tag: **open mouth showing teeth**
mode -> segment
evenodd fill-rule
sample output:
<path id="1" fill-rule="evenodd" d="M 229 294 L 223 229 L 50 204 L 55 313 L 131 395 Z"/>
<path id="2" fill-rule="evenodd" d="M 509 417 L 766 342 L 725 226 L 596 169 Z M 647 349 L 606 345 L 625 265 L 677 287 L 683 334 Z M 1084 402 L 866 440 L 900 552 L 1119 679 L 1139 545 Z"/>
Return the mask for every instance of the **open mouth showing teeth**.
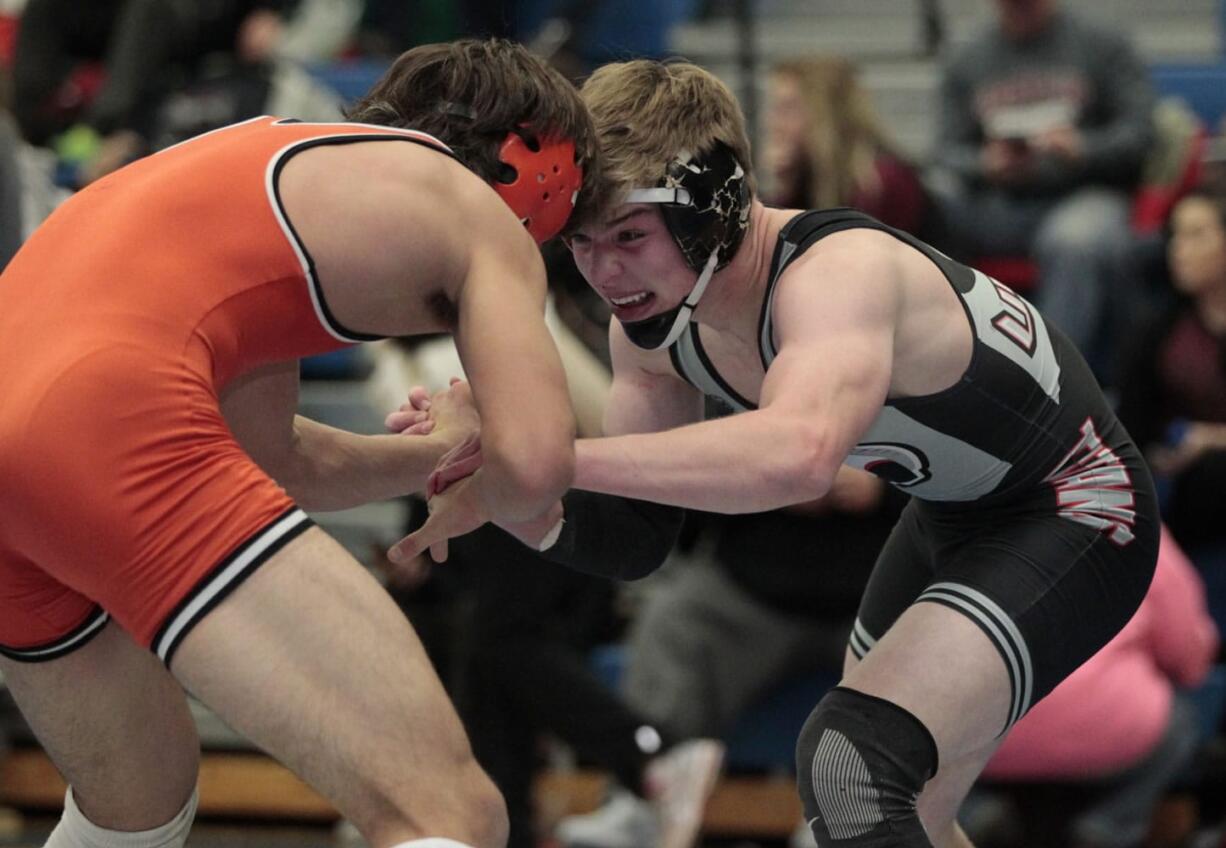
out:
<path id="1" fill-rule="evenodd" d="M 632 307 L 644 303 L 651 295 L 647 292 L 639 292 L 634 294 L 618 298 L 610 298 L 610 302 L 615 306 L 620 307 Z"/>

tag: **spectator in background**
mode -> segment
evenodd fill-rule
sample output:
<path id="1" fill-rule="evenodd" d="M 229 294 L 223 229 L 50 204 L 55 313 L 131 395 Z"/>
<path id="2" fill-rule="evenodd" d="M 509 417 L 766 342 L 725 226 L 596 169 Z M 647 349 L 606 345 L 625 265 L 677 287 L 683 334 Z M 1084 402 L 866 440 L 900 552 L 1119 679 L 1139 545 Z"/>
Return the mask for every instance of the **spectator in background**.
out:
<path id="1" fill-rule="evenodd" d="M 848 638 L 872 566 L 907 498 L 868 473 L 844 467 L 829 495 L 816 502 L 769 512 L 732 515 L 701 514 L 704 527 L 714 538 L 713 556 L 679 568 L 671 581 L 656 586 L 631 628 L 623 692 L 630 707 L 671 740 L 725 739 L 739 719 L 776 685 L 798 676 L 824 673 L 832 682 L 840 676 Z M 568 848 L 631 848 L 655 845 L 659 814 L 636 784 L 623 782 L 595 813 L 564 819 L 556 834 Z M 693 778 L 712 780 L 699 769 Z"/>
<path id="2" fill-rule="evenodd" d="M 1226 621 L 1226 533 L 1220 507 L 1226 497 L 1226 183 L 1204 184 L 1184 197 L 1173 209 L 1168 261 L 1175 296 L 1169 308 L 1152 320 L 1151 326 L 1139 335 L 1122 371 L 1119 415 L 1123 423 L 1148 456 L 1165 493 L 1164 514 L 1173 533 L 1201 569 L 1210 590 L 1210 607 L 1217 622 Z"/>
<path id="3" fill-rule="evenodd" d="M 5 268 L 26 238 L 68 194 L 54 184 L 54 156 L 48 151 L 32 147 L 23 140 L 16 122 L 9 108 L 10 76 L 6 68 L 0 71 L 0 272 Z"/>
<path id="4" fill-rule="evenodd" d="M 785 61 L 774 66 L 769 78 L 766 135 L 763 150 L 763 177 L 768 184 L 766 202 L 778 207 L 807 209 L 850 206 L 867 213 L 886 224 L 922 236 L 928 199 L 916 171 L 883 128 L 866 92 L 858 83 L 853 63 L 837 56 Z"/>
<path id="5" fill-rule="evenodd" d="M 650 769 L 655 762 L 678 765 L 688 759 L 692 746 L 678 749 L 651 721 L 617 696 L 595 672 L 589 658 L 592 648 L 615 639 L 614 603 L 617 587 L 610 581 L 584 574 L 548 561 L 496 527 L 487 526 L 454 541 L 449 558 L 465 570 L 462 579 L 469 604 L 454 685 L 456 705 L 468 731 L 477 760 L 490 775 L 507 802 L 510 831 L 507 848 L 534 848 L 539 840 L 537 811 L 533 795 L 533 779 L 543 763 L 542 744 L 546 735 L 563 741 L 581 761 L 605 768 L 640 797 L 653 799 L 664 810 L 664 796 L 690 789 L 692 774 Z M 670 837 L 691 844 L 700 822 L 709 784 L 683 815 L 694 823 L 678 835 L 674 827 Z M 661 833 L 636 832 L 625 848 L 651 848 Z"/>
<path id="6" fill-rule="evenodd" d="M 1113 357 L 1104 330 L 1108 305 L 1129 296 L 1130 192 L 1135 185 L 1152 133 L 1153 96 L 1144 64 L 1123 37 L 1086 23 L 1058 8 L 1058 0 L 995 0 L 998 21 L 964 47 L 949 62 L 942 81 L 937 163 L 957 178 L 938 195 L 950 251 L 965 259 L 988 255 L 1032 255 L 1039 270 L 1038 305 L 1045 316 L 1063 329 L 1103 379 Z"/>
<path id="7" fill-rule="evenodd" d="M 464 29 L 470 35 L 507 37 L 528 43 L 563 72 L 573 77 L 584 76 L 599 64 L 628 57 L 662 58 L 670 54 L 670 37 L 672 28 L 693 16 L 701 3 L 696 0 L 658 0 L 649 4 L 635 0 L 463 0 L 461 6 Z"/>
<path id="8" fill-rule="evenodd" d="M 156 138 L 166 118 L 159 112 L 168 97 L 203 77 L 207 58 L 225 56 L 227 69 L 265 69 L 278 59 L 307 61 L 333 55 L 356 25 L 361 9 L 360 0 L 216 0 L 212 2 L 161 0 L 99 0 L 86 4 L 68 0 L 30 0 L 19 23 L 14 69 L 14 110 L 25 138 L 33 144 L 60 147 L 65 157 L 79 164 L 74 182 L 84 185 L 159 146 Z M 203 130 L 261 114 L 268 91 L 268 79 L 259 78 L 243 88 L 253 93 L 239 115 L 224 111 Z M 340 118 L 335 108 L 327 119 Z"/>
<path id="9" fill-rule="evenodd" d="M 459 37 L 463 31 L 459 4 L 450 0 L 362 0 L 363 7 L 356 39 L 357 54 L 374 59 L 392 59 L 403 50 L 418 44 L 448 40 Z"/>
<path id="10" fill-rule="evenodd" d="M 271 22 L 268 47 L 261 53 L 265 56 L 305 63 L 330 60 L 336 57 L 356 35 L 365 10 L 366 0 L 295 0 L 284 15 L 264 15 Z M 403 49 L 432 41 L 443 41 L 455 37 L 454 32 L 447 32 L 440 38 L 420 41 Z M 240 45 L 240 57 L 243 52 Z"/>
<path id="11" fill-rule="evenodd" d="M 102 0 L 84 5 L 73 0 L 29 0 L 21 19 L 14 65 L 14 110 L 26 139 L 36 145 L 50 145 L 55 137 L 79 125 L 97 137 L 96 146 L 82 172 L 82 183 L 92 181 L 144 152 L 158 103 L 202 56 L 215 51 L 237 51 L 253 62 L 269 54 L 280 27 L 279 13 L 284 0 L 228 0 L 218 3 L 174 3 L 167 0 Z M 97 70 L 82 75 L 82 67 L 93 64 Z"/>
<path id="12" fill-rule="evenodd" d="M 1015 726 L 983 771 L 982 778 L 991 783 L 1052 782 L 1066 787 L 1065 794 L 1086 800 L 1069 822 L 1053 816 L 1050 809 L 1021 811 L 1028 844 L 1075 845 L 1084 848 L 1132 848 L 1143 843 L 1156 803 L 1191 761 L 1203 739 L 1195 708 L 1177 689 L 1195 687 L 1205 680 L 1219 644 L 1217 629 L 1207 613 L 1204 587 L 1196 571 L 1170 535 L 1164 529 L 1154 581 L 1138 612 L 1116 637 L 1062 683 Z"/>

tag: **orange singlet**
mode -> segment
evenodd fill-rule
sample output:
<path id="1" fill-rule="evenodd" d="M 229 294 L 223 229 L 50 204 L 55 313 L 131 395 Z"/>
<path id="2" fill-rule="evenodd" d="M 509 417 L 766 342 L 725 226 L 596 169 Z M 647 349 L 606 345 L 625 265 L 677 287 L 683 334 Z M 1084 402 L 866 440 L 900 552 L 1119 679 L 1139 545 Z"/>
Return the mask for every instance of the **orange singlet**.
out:
<path id="1" fill-rule="evenodd" d="M 17 660 L 38 661 L 60 656 L 85 643 L 111 616 L 140 643 L 153 649 L 167 663 L 190 628 L 280 547 L 311 525 L 310 521 L 240 448 L 219 411 L 219 390 L 233 378 L 265 363 L 291 360 L 365 340 L 337 324 L 323 299 L 311 262 L 281 208 L 277 184 L 281 166 L 296 152 L 317 144 L 401 139 L 447 150 L 440 142 L 422 133 L 356 124 L 305 124 L 262 117 L 206 134 L 132 164 L 74 195 L 41 226 L 0 277 L 0 653 Z"/>

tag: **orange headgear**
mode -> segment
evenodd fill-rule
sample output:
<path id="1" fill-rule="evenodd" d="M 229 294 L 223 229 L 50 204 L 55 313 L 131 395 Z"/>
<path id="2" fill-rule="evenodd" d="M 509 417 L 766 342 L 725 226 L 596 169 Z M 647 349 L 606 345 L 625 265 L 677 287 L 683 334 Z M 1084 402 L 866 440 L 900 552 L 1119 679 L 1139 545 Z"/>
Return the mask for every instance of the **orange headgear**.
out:
<path id="1" fill-rule="evenodd" d="M 562 230 L 574 208 L 583 177 L 582 168 L 575 162 L 575 146 L 572 140 L 551 138 L 539 139 L 524 125 L 508 133 L 499 150 L 499 158 L 504 167 L 492 186 L 520 219 L 539 245 L 556 236 Z"/>

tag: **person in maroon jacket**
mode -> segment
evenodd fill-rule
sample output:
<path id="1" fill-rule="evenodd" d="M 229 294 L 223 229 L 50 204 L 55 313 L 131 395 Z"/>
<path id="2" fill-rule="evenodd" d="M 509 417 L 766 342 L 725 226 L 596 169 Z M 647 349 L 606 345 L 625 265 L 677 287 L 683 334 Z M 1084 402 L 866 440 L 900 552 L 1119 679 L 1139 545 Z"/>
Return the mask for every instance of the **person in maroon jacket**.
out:
<path id="1" fill-rule="evenodd" d="M 863 211 L 890 226 L 923 237 L 929 200 L 914 166 L 891 139 L 873 109 L 868 94 L 858 82 L 855 65 L 840 57 L 816 57 L 776 63 L 769 77 L 767 117 L 762 169 L 768 186 L 763 198 L 767 204 L 788 208 L 825 208 L 847 206 Z"/>

